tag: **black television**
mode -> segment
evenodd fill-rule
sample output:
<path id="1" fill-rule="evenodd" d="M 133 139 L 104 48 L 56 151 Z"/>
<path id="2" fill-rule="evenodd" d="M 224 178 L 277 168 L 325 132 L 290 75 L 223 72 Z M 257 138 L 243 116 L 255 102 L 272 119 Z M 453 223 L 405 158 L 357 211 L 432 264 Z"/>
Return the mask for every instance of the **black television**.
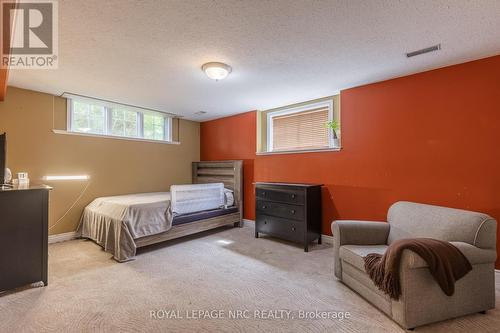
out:
<path id="1" fill-rule="evenodd" d="M 5 178 L 4 180 L 5 175 L 6 161 L 6 133 L 2 133 L 4 134 L 0 134 L 0 185 L 4 184 L 5 182 Z"/>

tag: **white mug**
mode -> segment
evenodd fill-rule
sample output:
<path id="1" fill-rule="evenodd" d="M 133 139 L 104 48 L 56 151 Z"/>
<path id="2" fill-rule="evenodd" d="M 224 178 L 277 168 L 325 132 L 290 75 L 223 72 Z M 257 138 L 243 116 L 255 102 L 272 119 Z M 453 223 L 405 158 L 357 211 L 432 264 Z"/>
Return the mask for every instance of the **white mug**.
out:
<path id="1" fill-rule="evenodd" d="M 28 179 L 28 173 L 26 172 L 19 172 L 21 173 L 17 173 L 18 179 L 20 180 L 24 180 Z"/>

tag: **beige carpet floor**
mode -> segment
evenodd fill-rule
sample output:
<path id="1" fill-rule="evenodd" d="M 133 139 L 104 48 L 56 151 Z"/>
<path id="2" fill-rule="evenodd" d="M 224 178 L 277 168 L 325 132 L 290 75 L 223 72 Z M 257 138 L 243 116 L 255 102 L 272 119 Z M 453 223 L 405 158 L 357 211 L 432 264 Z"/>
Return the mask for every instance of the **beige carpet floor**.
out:
<path id="1" fill-rule="evenodd" d="M 150 247 L 140 252 L 135 261 L 119 264 L 92 242 L 79 240 L 49 245 L 49 287 L 32 288 L 1 294 L 0 299 L 0 332 L 386 332 L 405 332 L 401 328 L 355 293 L 333 278 L 331 245 L 314 245 L 309 253 L 304 253 L 300 246 L 266 238 L 254 239 L 252 225 L 241 228 L 224 228 Z M 485 315 L 477 314 L 418 328 L 417 332 L 498 332 L 500 327 L 499 301 L 496 308 Z M 301 319 L 299 311 L 317 311 L 325 311 L 332 316 L 349 312 L 349 319 Z M 500 293 L 500 284 L 497 278 L 497 300 Z M 288 320 L 286 312 L 268 312 L 282 310 L 291 311 Z M 231 318 L 240 309 L 240 318 Z M 152 311 L 163 319 L 152 318 Z M 172 318 L 172 312 L 178 316 L 183 318 Z"/>

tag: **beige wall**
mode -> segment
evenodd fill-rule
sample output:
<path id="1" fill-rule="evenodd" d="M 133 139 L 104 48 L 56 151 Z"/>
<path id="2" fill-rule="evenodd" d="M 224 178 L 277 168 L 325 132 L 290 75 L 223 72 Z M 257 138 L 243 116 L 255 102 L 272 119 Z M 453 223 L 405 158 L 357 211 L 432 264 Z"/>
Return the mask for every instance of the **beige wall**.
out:
<path id="1" fill-rule="evenodd" d="M 0 103 L 0 132 L 7 132 L 8 147 L 7 164 L 14 174 L 23 171 L 29 172 L 31 183 L 45 183 L 54 187 L 50 195 L 49 228 L 69 209 L 86 185 L 86 181 L 69 181 L 47 182 L 41 181 L 44 175 L 56 175 L 87 174 L 91 176 L 89 187 L 83 196 L 63 220 L 50 230 L 50 234 L 69 232 L 76 230 L 83 207 L 96 197 L 132 193 L 163 191 L 168 191 L 170 184 L 191 183 L 191 162 L 199 160 L 200 150 L 199 123 L 180 119 L 178 129 L 180 145 L 58 134 L 52 132 L 53 128 L 64 129 L 66 104 L 64 99 L 43 93 L 9 87 L 5 101 Z"/>
<path id="2" fill-rule="evenodd" d="M 310 103 L 319 102 L 327 100 L 333 100 L 333 115 L 334 119 L 340 122 L 341 117 L 340 106 L 340 95 L 331 96 L 319 99 L 296 104 L 273 109 L 264 111 L 257 111 L 257 152 L 266 152 L 267 148 L 267 115 L 269 112 L 273 112 L 292 107 L 299 107 Z M 341 127 L 337 134 L 339 139 L 341 139 Z"/>

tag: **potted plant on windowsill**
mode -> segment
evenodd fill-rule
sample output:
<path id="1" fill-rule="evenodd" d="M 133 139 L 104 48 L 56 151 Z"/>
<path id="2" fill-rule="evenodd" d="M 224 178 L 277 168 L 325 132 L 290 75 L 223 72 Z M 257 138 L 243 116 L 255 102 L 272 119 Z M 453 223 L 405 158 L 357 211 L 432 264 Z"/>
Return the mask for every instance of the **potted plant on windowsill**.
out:
<path id="1" fill-rule="evenodd" d="M 340 125 L 338 121 L 334 120 L 330 121 L 329 120 L 326 124 L 326 126 L 332 133 L 333 143 L 333 147 L 338 148 L 340 147 L 340 144 L 339 139 L 337 133 L 339 131 L 340 127 Z"/>

